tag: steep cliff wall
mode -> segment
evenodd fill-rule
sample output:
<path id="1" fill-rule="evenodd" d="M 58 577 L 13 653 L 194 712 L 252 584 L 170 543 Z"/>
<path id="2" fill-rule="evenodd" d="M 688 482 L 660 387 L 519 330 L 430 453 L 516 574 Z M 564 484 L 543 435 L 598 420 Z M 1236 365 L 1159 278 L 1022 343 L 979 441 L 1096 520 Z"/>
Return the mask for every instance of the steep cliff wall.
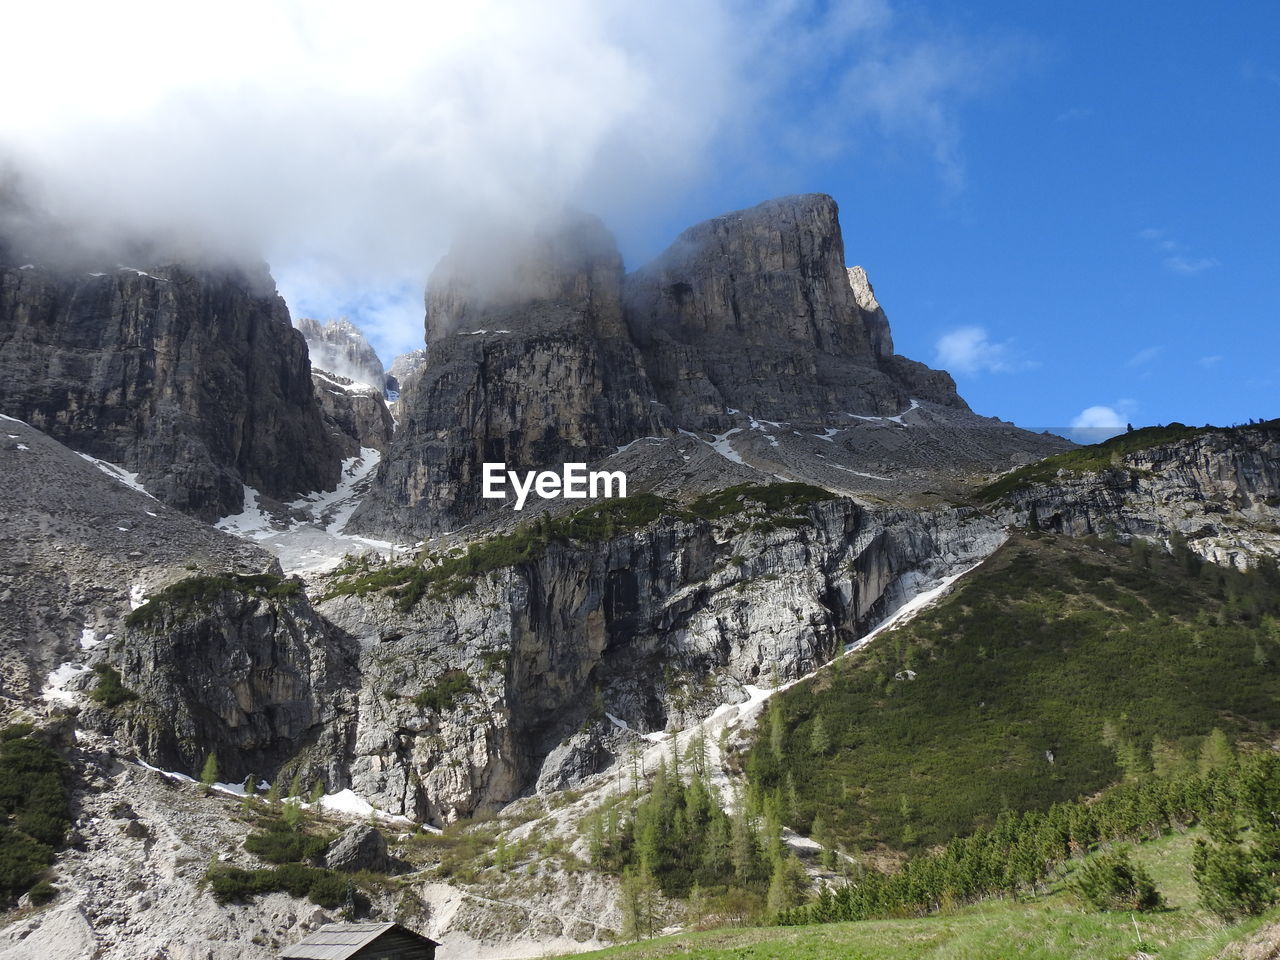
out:
<path id="1" fill-rule="evenodd" d="M 708 714 L 720 703 L 743 700 L 745 686 L 795 678 L 824 662 L 922 583 L 979 561 L 1003 539 L 997 525 L 971 512 L 874 514 L 843 498 L 796 508 L 755 503 L 748 496 L 716 520 L 658 520 L 630 533 L 594 540 L 552 538 L 516 565 L 438 583 L 407 605 L 404 589 L 381 590 L 389 583 L 407 583 L 407 570 L 353 568 L 331 582 L 317 610 L 362 643 L 360 708 L 351 775 L 353 788 L 386 810 L 441 821 L 497 808 L 537 782 L 560 787 L 612 760 L 616 730 L 606 712 L 640 731 L 683 725 Z"/>
<path id="2" fill-rule="evenodd" d="M 346 735 L 357 681 L 354 645 L 315 614 L 298 583 L 273 576 L 214 575 L 180 580 L 131 614 L 123 637 L 108 646 L 106 656 L 136 699 L 110 708 L 94 707 L 86 713 L 86 723 L 136 745 L 142 756 L 155 766 L 198 774 L 210 752 L 217 756 L 221 778 L 235 783 L 249 775 L 274 779 L 285 764 L 309 786 L 318 778 L 334 788 L 345 784 Z"/>
<path id="3" fill-rule="evenodd" d="M 135 267 L 53 268 L 11 260 L 0 264 L 0 411 L 28 422 L 76 450 L 129 468 L 158 499 L 209 521 L 240 509 L 243 483 L 281 500 L 337 483 L 340 458 L 313 395 L 305 342 L 290 326 L 287 310 L 266 269 L 206 268 L 165 261 Z"/>
<path id="4" fill-rule="evenodd" d="M 511 470 L 548 469 L 570 461 L 592 461 L 639 436 L 667 432 L 636 351 L 626 336 L 621 303 L 622 262 L 612 238 L 595 219 L 577 215 L 546 232 L 509 241 L 496 252 L 465 244 L 442 263 L 431 279 L 427 296 L 427 335 L 431 345 L 425 363 L 396 402 L 400 428 L 371 495 L 354 518 L 349 530 L 433 533 L 457 528 L 482 513 L 480 472 L 483 461 L 506 462 Z"/>
<path id="5" fill-rule="evenodd" d="M 814 194 L 781 198 L 718 217 L 688 229 L 656 260 L 627 276 L 625 294 L 628 322 L 662 401 L 670 407 L 682 427 L 718 432 L 733 424 L 732 410 L 775 421 L 821 421 L 837 411 L 873 415 L 897 415 L 915 398 L 967 410 L 948 375 L 893 356 L 889 326 L 861 269 L 847 270 L 836 201 L 826 195 Z"/>

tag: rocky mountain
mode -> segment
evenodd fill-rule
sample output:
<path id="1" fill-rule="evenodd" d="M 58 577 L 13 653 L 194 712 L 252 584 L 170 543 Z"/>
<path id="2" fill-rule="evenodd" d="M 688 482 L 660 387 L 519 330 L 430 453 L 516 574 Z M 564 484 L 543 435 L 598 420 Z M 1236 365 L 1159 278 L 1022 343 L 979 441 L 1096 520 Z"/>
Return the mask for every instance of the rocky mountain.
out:
<path id="1" fill-rule="evenodd" d="M 673 432 L 657 405 L 638 353 L 628 337 L 622 306 L 622 261 L 612 237 L 597 219 L 576 213 L 552 227 L 525 235 L 478 239 L 460 245 L 437 267 L 428 286 L 426 336 L 431 345 L 424 367 L 398 401 L 399 431 L 371 494 L 354 518 L 352 529 L 375 533 L 446 531 L 469 521 L 481 513 L 480 472 L 483 461 L 504 461 L 513 469 L 536 469 L 552 463 L 596 460 L 639 436 Z"/>
<path id="2" fill-rule="evenodd" d="M 345 317 L 325 322 L 306 317 L 297 319 L 295 325 L 306 340 L 313 370 L 317 369 L 341 376 L 355 383 L 380 389 L 384 387 L 384 369 L 381 361 L 358 327 Z"/>
<path id="3" fill-rule="evenodd" d="M 325 421 L 335 436 L 344 460 L 359 456 L 362 449 L 370 448 L 384 454 L 389 447 L 394 429 L 394 421 L 387 405 L 386 377 L 380 359 L 358 328 L 345 318 L 324 323 L 303 317 L 296 324 L 306 339 L 310 357 L 313 386 Z"/>
<path id="4" fill-rule="evenodd" d="M 134 264 L 25 261 L 19 241 L 11 241 L 0 267 L 0 411 L 27 422 L 77 450 L 136 472 L 142 484 L 160 500 L 208 521 L 240 510 L 245 483 L 279 499 L 335 486 L 340 468 L 340 452 L 324 422 L 313 392 L 305 342 L 293 327 L 266 267 L 202 266 L 163 258 Z"/>
<path id="5" fill-rule="evenodd" d="M 783 198 L 709 220 L 685 231 L 662 255 L 626 278 L 627 319 L 660 397 L 683 427 L 718 433 L 736 424 L 730 410 L 742 410 L 761 421 L 821 421 L 835 414 L 896 415 L 917 399 L 967 411 L 949 375 L 894 356 L 888 323 L 860 269 L 848 270 L 835 200 L 822 194 Z"/>
<path id="6" fill-rule="evenodd" d="M 344 459 L 358 455 L 361 449 L 370 448 L 384 454 L 389 448 L 396 427 L 382 390 L 321 369 L 312 369 L 312 380 L 325 423 L 329 426 Z"/>
<path id="7" fill-rule="evenodd" d="M 597 220 L 575 213 L 544 229 L 461 238 L 427 289 L 426 350 L 396 362 L 396 425 L 382 396 L 382 368 L 357 332 L 305 321 L 293 331 L 267 274 L 167 264 L 105 270 L 10 261 L 0 278 L 0 470 L 0 648 L 9 720 L 34 722 L 70 761 L 72 841 L 56 865 L 57 899 L 46 909 L 27 903 L 0 928 L 0 957 L 267 957 L 338 910 L 304 903 L 311 882 L 338 864 L 348 846 L 375 851 L 379 876 L 358 875 L 350 901 L 360 916 L 402 919 L 446 942 L 444 957 L 533 955 L 608 942 L 623 926 L 619 878 L 594 866 L 592 827 L 626 815 L 660 764 L 700 762 L 728 806 L 745 776 L 731 749 L 774 694 L 923 608 L 1007 543 L 1011 528 L 1185 543 L 1213 562 L 1247 567 L 1280 550 L 1280 435 L 1275 422 L 1225 430 L 1161 427 L 1085 448 L 972 413 L 947 375 L 895 355 L 888 321 L 864 270 L 848 267 L 835 202 L 808 195 L 782 199 L 694 226 L 653 262 L 626 276 L 614 240 Z M 578 460 L 628 473 L 627 499 L 492 509 L 478 497 L 481 462 L 538 470 Z M 275 784 L 269 800 L 242 799 L 244 781 Z M 191 782 L 213 756 L 219 782 L 208 791 Z M 788 836 L 789 848 L 812 861 L 817 842 Z M 683 922 L 680 903 L 663 902 L 666 920 Z M 887 697 L 897 679 L 893 671 L 874 682 Z"/>
<path id="8" fill-rule="evenodd" d="M 193 571 L 255 574 L 279 569 L 275 558 L 265 551 L 216 530 L 164 504 L 142 490 L 136 475 L 76 453 L 27 424 L 0 414 L 0 518 L 0 696 L 11 705 L 34 702 L 59 703 L 74 699 L 75 687 L 89 678 L 87 663 L 102 656 L 111 641 L 124 636 L 127 615 L 150 594 Z"/>
<path id="9" fill-rule="evenodd" d="M 400 393 L 408 390 L 411 379 L 425 366 L 427 352 L 424 348 L 406 352 L 396 357 L 387 372 L 386 383 L 388 399 L 393 402 L 398 400 Z"/>
<path id="10" fill-rule="evenodd" d="M 644 443 L 635 481 L 645 488 L 671 481 L 666 467 L 689 463 L 684 436 L 698 438 L 721 456 L 720 478 L 689 477 L 686 492 L 751 478 L 759 482 L 781 477 L 888 500 L 913 492 L 957 490 L 975 476 L 1038 458 L 1069 446 L 1061 438 L 1035 435 L 969 412 L 948 375 L 893 354 L 888 323 L 862 270 L 847 268 L 836 203 L 822 194 L 779 199 L 692 227 L 654 262 L 625 277 L 614 240 L 598 221 L 578 214 L 533 235 L 506 234 L 460 245 L 437 269 L 428 287 L 426 333 L 431 350 L 397 405 L 401 429 L 351 529 L 386 537 L 440 533 L 500 513 L 480 500 L 480 463 L 501 460 L 514 470 L 543 469 L 574 461 L 602 461 Z"/>

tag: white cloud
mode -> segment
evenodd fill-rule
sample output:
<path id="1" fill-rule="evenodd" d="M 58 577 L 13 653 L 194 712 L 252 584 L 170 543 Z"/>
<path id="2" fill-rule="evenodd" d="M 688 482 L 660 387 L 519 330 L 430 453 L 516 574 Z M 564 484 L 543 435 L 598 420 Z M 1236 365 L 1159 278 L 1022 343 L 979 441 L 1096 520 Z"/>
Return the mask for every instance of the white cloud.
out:
<path id="1" fill-rule="evenodd" d="M 941 336 L 935 344 L 935 359 L 936 365 L 949 371 L 965 374 L 990 373 L 1008 373 L 1034 368 L 1036 363 L 1018 357 L 1011 341 L 999 342 L 990 341 L 986 330 L 978 326 L 965 326 Z"/>
<path id="2" fill-rule="evenodd" d="M 1220 261 L 1216 258 L 1208 257 L 1188 257 L 1177 255 L 1166 258 L 1164 262 L 1165 266 L 1173 272 L 1186 275 L 1194 275 L 1221 265 Z"/>
<path id="3" fill-rule="evenodd" d="M 355 289 L 413 289 L 413 296 L 385 314 L 388 336 L 403 348 L 421 341 L 421 285 L 457 227 L 485 214 L 531 218 L 568 201 L 592 210 L 611 222 L 646 215 L 753 153 L 751 146 L 767 139 L 783 164 L 894 139 L 921 145 L 947 183 L 963 178 L 957 105 L 1012 68 L 1018 45 L 932 28 L 918 16 L 898 17 L 889 1 L 733 0 L 552 0 L 534 5 L 513 0 L 375 0 L 357 7 L 334 0 L 229 0 L 217 5 L 129 0 L 118 4 L 28 3 L 5 9 L 5 34 L 16 39 L 0 58 L 0 88 L 10 91 L 0 121 L 0 168 L 9 161 L 50 209 L 100 229 L 121 224 L 146 233 L 173 232 L 265 254 L 280 275 L 287 299 L 340 309 Z"/>
<path id="4" fill-rule="evenodd" d="M 1209 355 L 1199 358 L 1198 362 L 1202 367 L 1209 368 L 1215 367 L 1222 362 L 1224 358 L 1220 355 Z"/>
<path id="5" fill-rule="evenodd" d="M 1164 350 L 1164 346 L 1152 346 L 1141 349 L 1126 361 L 1126 366 L 1131 367 L 1141 367 L 1147 365 L 1158 359 Z"/>
<path id="6" fill-rule="evenodd" d="M 1103 405 L 1087 407 L 1074 418 L 1071 424 L 1071 432 L 1074 440 L 1083 443 L 1095 443 L 1125 431 L 1127 424 L 1122 414 L 1112 407 Z"/>
<path id="7" fill-rule="evenodd" d="M 1192 256 L 1180 251 L 1186 251 L 1184 244 L 1169 236 L 1165 230 L 1157 228 L 1146 228 L 1138 232 L 1139 238 L 1150 244 L 1154 250 L 1168 255 L 1163 258 L 1163 265 L 1171 272 L 1186 275 L 1195 275 L 1222 265 L 1218 258 Z"/>

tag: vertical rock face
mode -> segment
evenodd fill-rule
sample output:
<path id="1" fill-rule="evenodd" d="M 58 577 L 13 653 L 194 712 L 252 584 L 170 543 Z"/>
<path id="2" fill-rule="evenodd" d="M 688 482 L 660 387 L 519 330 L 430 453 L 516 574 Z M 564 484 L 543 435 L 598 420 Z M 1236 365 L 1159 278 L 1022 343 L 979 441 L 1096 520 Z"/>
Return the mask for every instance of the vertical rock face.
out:
<path id="1" fill-rule="evenodd" d="M 109 658 L 136 699 L 111 710 L 94 709 L 87 722 L 136 744 L 144 757 L 157 766 L 197 773 L 209 752 L 217 755 L 221 778 L 232 783 L 251 775 L 273 777 L 286 762 L 309 784 L 318 778 L 333 786 L 345 784 L 345 717 L 354 706 L 355 648 L 313 612 L 301 590 L 289 595 L 286 580 L 274 590 L 248 587 L 249 580 L 204 578 L 185 581 L 140 609 Z"/>
<path id="2" fill-rule="evenodd" d="M 381 389 L 362 382 L 356 382 L 339 375 L 316 369 L 311 375 L 324 420 L 334 430 L 335 440 L 344 458 L 358 455 L 361 448 L 372 448 L 384 454 L 389 448 L 394 431 L 394 422 Z"/>
<path id="3" fill-rule="evenodd" d="M 819 420 L 835 411 L 896 415 L 913 397 L 965 409 L 949 376 L 893 356 L 888 324 L 861 269 L 847 270 L 836 202 L 825 194 L 782 198 L 707 221 L 684 232 L 664 254 L 627 277 L 625 297 L 628 322 L 662 401 L 670 407 L 682 427 L 713 430 L 726 425 L 727 408 L 775 420 Z"/>
<path id="4" fill-rule="evenodd" d="M 362 448 L 373 448 L 384 454 L 389 447 L 395 424 L 386 404 L 386 376 L 380 359 L 358 328 L 345 318 L 324 323 L 310 318 L 301 318 L 296 327 L 305 337 L 310 357 L 314 388 L 325 422 L 332 430 L 343 457 L 357 456 Z"/>
<path id="5" fill-rule="evenodd" d="M 200 268 L 169 261 L 142 267 L 51 268 L 22 262 L 19 253 L 0 263 L 0 411 L 26 421 L 77 450 L 136 471 L 149 491 L 163 501 L 208 521 L 240 510 L 244 483 L 281 500 L 337 484 L 340 457 L 313 394 L 305 341 L 291 326 L 286 307 L 266 269 Z"/>
<path id="6" fill-rule="evenodd" d="M 621 304 L 622 261 L 611 236 L 596 219 L 574 214 L 547 231 L 488 244 L 466 243 L 453 250 L 432 276 L 427 293 L 427 336 L 431 346 L 425 363 L 397 402 L 400 428 L 373 493 L 353 519 L 350 530 L 394 529 L 426 533 L 452 529 L 481 513 L 481 464 L 504 461 L 513 470 L 557 468 L 566 461 L 592 461 L 639 436 L 666 431 L 638 354 L 628 337 Z"/>

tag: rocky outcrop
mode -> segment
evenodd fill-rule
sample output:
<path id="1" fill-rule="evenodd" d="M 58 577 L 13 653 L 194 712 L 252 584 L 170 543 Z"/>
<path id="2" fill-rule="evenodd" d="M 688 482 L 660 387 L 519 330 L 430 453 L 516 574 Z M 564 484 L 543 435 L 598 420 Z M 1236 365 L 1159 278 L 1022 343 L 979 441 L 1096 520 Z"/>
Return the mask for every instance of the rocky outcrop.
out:
<path id="1" fill-rule="evenodd" d="M 325 851 L 323 861 L 325 868 L 347 872 L 371 871 L 378 873 L 388 873 L 392 865 L 385 840 L 380 831 L 368 823 L 360 823 L 347 828 Z"/>
<path id="2" fill-rule="evenodd" d="M 95 464 L 25 423 L 0 415 L 0 574 L 0 696 L 11 705 L 45 698 L 54 703 L 74 703 L 76 678 L 87 678 L 87 662 L 100 654 L 109 640 L 123 635 L 126 615 L 149 594 L 196 571 L 232 571 L 248 574 L 270 572 L 275 566 L 274 557 L 257 547 L 216 530 L 140 492 L 132 475 L 105 464 Z"/>
<path id="3" fill-rule="evenodd" d="M 1280 557 L 1280 420 L 1226 429 L 1156 428 L 1183 436 L 1125 453 L 1116 453 L 1104 469 L 1047 469 L 1055 460 L 1011 475 L 1005 483 L 1003 514 L 1009 522 L 1077 536 L 1104 535 L 1134 536 L 1166 543 L 1180 537 L 1195 553 L 1215 563 L 1242 568 L 1254 565 L 1259 557 Z"/>
<path id="4" fill-rule="evenodd" d="M 782 198 L 713 219 L 684 231 L 667 251 L 626 278 L 627 319 L 661 401 L 669 407 L 682 427 L 717 433 L 733 425 L 733 412 L 741 411 L 761 420 L 821 422 L 837 412 L 871 415 L 897 415 L 915 398 L 965 410 L 950 376 L 893 356 L 888 324 L 862 271 L 846 269 L 837 205 L 829 196 L 817 194 Z"/>
<path id="5" fill-rule="evenodd" d="M 384 370 L 378 355 L 358 328 L 346 318 L 323 322 L 310 318 L 300 318 L 295 324 L 306 340 L 313 370 L 323 370 L 364 386 L 384 390 Z"/>
<path id="6" fill-rule="evenodd" d="M 386 454 L 391 442 L 395 425 L 381 389 L 357 382 L 326 370 L 313 369 L 312 378 L 324 420 L 335 433 L 338 446 L 344 459 L 357 456 L 362 448 L 371 448 Z"/>
<path id="7" fill-rule="evenodd" d="M 135 700 L 86 711 L 86 723 L 136 746 L 143 758 L 157 767 L 199 775 L 209 753 L 216 755 L 221 778 L 237 783 L 249 775 L 276 779 L 282 767 L 308 785 L 320 779 L 331 788 L 345 786 L 346 718 L 353 708 L 355 648 L 313 612 L 298 582 L 273 577 L 205 576 L 178 582 L 132 613 L 122 640 L 110 645 L 106 656 Z"/>
<path id="8" fill-rule="evenodd" d="M 389 401 L 397 401 L 401 392 L 408 392 L 411 382 L 426 364 L 427 350 L 423 348 L 410 351 L 395 358 L 386 376 L 386 388 Z"/>
<path id="9" fill-rule="evenodd" d="M 322 614 L 362 642 L 360 713 L 351 768 L 352 788 L 387 811 L 440 822 L 498 808 L 535 784 L 561 787 L 613 760 L 618 729 L 606 714 L 640 732 L 684 725 L 709 714 L 718 704 L 745 699 L 745 687 L 799 677 L 826 660 L 929 580 L 980 560 L 1003 539 L 996 524 L 970 512 L 872 513 L 845 499 L 833 499 L 798 512 L 745 506 L 722 521 L 662 521 L 597 544 L 554 540 L 532 560 L 482 576 L 462 590 L 429 594 L 405 612 L 392 595 L 333 587 L 337 595 L 319 604 Z"/>
<path id="10" fill-rule="evenodd" d="M 266 267 L 203 267 L 161 258 L 130 267 L 24 263 L 17 243 L 0 267 L 0 411 L 26 421 L 74 449 L 130 469 L 157 499 L 209 521 L 240 510 L 245 483 L 278 500 L 335 486 L 341 463 L 313 394 L 305 342 L 293 327 Z"/>
<path id="11" fill-rule="evenodd" d="M 547 469 L 572 461 L 593 461 L 640 435 L 668 432 L 622 317 L 622 261 L 611 236 L 596 219 L 574 214 L 550 230 L 516 238 L 506 235 L 493 244 L 463 243 L 434 272 L 427 291 L 427 336 L 431 346 L 423 369 L 397 403 L 400 427 L 370 497 L 355 516 L 348 530 L 430 533 L 454 529 L 481 514 L 481 464 L 488 461 L 504 462 L 513 470 Z"/>

